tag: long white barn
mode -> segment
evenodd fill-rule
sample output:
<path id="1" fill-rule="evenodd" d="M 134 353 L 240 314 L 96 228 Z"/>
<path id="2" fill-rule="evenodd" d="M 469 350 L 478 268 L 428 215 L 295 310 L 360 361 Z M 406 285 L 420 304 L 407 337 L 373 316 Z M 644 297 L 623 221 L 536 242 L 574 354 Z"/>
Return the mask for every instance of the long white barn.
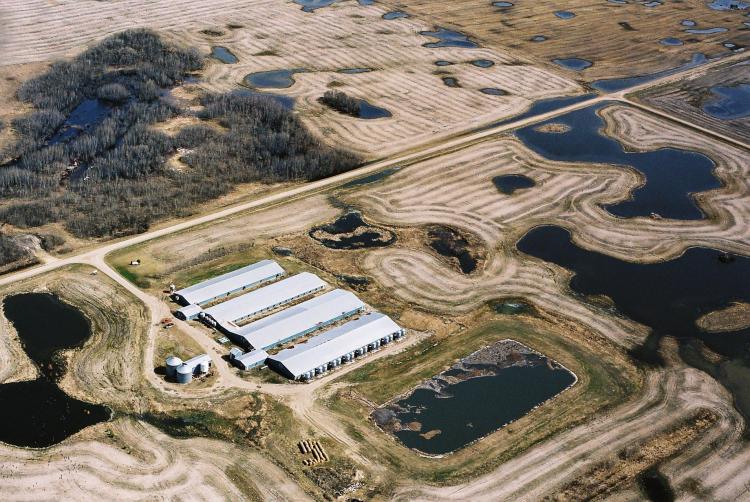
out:
<path id="1" fill-rule="evenodd" d="M 173 292 L 172 298 L 183 305 L 203 305 L 238 292 L 278 278 L 285 274 L 284 270 L 273 260 L 263 260 L 228 273 L 217 276 L 189 287 Z"/>
<path id="2" fill-rule="evenodd" d="M 263 349 L 267 350 L 351 316 L 363 310 L 365 306 L 353 293 L 339 289 L 332 291 L 241 327 L 235 327 L 226 324 L 222 326 L 232 340 L 247 350 L 256 349 Z"/>
<path id="3" fill-rule="evenodd" d="M 401 338 L 405 331 L 387 316 L 380 313 L 369 313 L 338 327 L 314 337 L 305 343 L 283 350 L 267 359 L 266 364 L 289 378 L 307 380 L 336 367 L 342 363 L 350 361 L 395 339 Z"/>
<path id="4" fill-rule="evenodd" d="M 322 290 L 327 286 L 325 282 L 312 273 L 304 272 L 237 297 L 209 308 L 203 311 L 203 318 L 210 324 L 218 324 L 228 332 L 236 328 L 232 324 L 273 309 L 291 302 L 295 300 Z"/>

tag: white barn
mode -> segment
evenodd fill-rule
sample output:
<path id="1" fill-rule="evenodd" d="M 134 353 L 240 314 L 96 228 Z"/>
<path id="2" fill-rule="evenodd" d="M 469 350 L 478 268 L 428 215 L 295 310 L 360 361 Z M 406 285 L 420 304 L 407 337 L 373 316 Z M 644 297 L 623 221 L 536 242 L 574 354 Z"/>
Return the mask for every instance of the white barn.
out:
<path id="1" fill-rule="evenodd" d="M 226 332 L 233 341 L 247 350 L 254 349 L 269 349 L 310 333 L 360 312 L 364 309 L 365 304 L 352 293 L 341 289 L 337 289 L 241 327 L 224 326 Z"/>
<path id="2" fill-rule="evenodd" d="M 202 305 L 228 296 L 234 293 L 257 286 L 263 283 L 277 279 L 285 274 L 284 270 L 273 260 L 263 260 L 258 262 L 210 279 L 177 291 L 171 295 L 174 300 L 183 305 Z"/>
<path id="3" fill-rule="evenodd" d="M 338 327 L 314 337 L 305 343 L 283 350 L 267 359 L 267 365 L 283 375 L 293 379 L 308 380 L 353 359 L 392 341 L 399 339 L 405 334 L 404 330 L 383 313 L 369 313 Z"/>
<path id="4" fill-rule="evenodd" d="M 232 324 L 262 313 L 266 312 L 301 298 L 322 290 L 327 286 L 325 282 L 312 273 L 304 272 L 237 297 L 204 310 L 203 319 L 210 325 L 218 325 L 227 332 L 236 329 Z"/>

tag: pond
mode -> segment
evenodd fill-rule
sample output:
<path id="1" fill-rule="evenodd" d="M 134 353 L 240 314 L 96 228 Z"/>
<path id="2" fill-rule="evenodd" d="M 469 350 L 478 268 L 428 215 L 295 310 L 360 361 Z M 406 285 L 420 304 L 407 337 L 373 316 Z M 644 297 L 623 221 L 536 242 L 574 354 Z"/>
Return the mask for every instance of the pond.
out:
<path id="1" fill-rule="evenodd" d="M 750 257 L 727 254 L 710 248 L 689 248 L 681 256 L 668 261 L 645 264 L 628 262 L 579 247 L 571 241 L 569 230 L 553 226 L 542 226 L 530 230 L 515 246 L 523 253 L 560 266 L 575 273 L 569 284 L 571 291 L 583 296 L 605 295 L 611 299 L 619 313 L 652 329 L 652 333 L 643 346 L 632 353 L 640 359 L 652 363 L 660 362 L 657 350 L 659 337 L 673 335 L 681 345 L 680 352 L 689 363 L 709 372 L 733 392 L 738 409 L 747 417 L 750 410 L 750 388 L 747 375 L 750 368 L 750 328 L 714 333 L 702 330 L 695 322 L 708 313 L 723 310 L 735 302 L 750 302 Z M 713 351 L 729 359 L 718 363 L 706 361 L 694 342 L 701 342 Z"/>
<path id="2" fill-rule="evenodd" d="M 715 27 L 711 28 L 707 28 L 703 29 L 695 28 L 686 29 L 685 32 L 692 34 L 715 34 L 727 32 L 728 30 L 727 28 L 719 27 Z"/>
<path id="3" fill-rule="evenodd" d="M 226 47 L 218 46 L 212 47 L 211 56 L 225 64 L 234 64 L 239 61 L 237 57 L 228 49 Z"/>
<path id="4" fill-rule="evenodd" d="M 368 67 L 355 67 L 351 68 L 345 68 L 337 70 L 338 73 L 347 74 L 354 74 L 367 73 L 373 71 L 373 69 Z"/>
<path id="5" fill-rule="evenodd" d="M 388 229 L 374 226 L 365 222 L 358 211 L 350 211 L 341 216 L 331 223 L 312 228 L 309 233 L 310 237 L 319 242 L 326 247 L 334 249 L 348 250 L 390 246 L 396 241 L 396 234 Z"/>
<path id="6" fill-rule="evenodd" d="M 404 18 L 408 18 L 409 14 L 405 12 L 401 11 L 391 11 L 384 14 L 383 14 L 382 18 L 386 20 L 392 20 Z"/>
<path id="7" fill-rule="evenodd" d="M 543 35 L 536 35 L 529 39 L 533 42 L 542 42 L 548 40 L 548 37 Z"/>
<path id="8" fill-rule="evenodd" d="M 366 119 L 370 120 L 372 119 L 387 118 L 392 116 L 391 112 L 384 108 L 373 105 L 362 98 L 359 103 L 359 111 L 358 118 Z"/>
<path id="9" fill-rule="evenodd" d="M 513 6 L 514 5 L 512 2 L 504 1 L 495 1 L 491 4 L 495 7 L 504 8 L 508 8 Z"/>
<path id="10" fill-rule="evenodd" d="M 556 64 L 567 69 L 578 71 L 582 71 L 592 66 L 593 64 L 592 62 L 581 58 L 558 58 L 551 61 Z"/>
<path id="11" fill-rule="evenodd" d="M 503 340 L 480 350 L 455 363 L 447 370 L 424 382 L 397 401 L 374 410 L 372 417 L 378 426 L 397 437 L 404 445 L 430 455 L 443 455 L 464 447 L 513 422 L 575 383 L 575 375 L 554 361 L 513 340 Z"/>
<path id="12" fill-rule="evenodd" d="M 81 347 L 90 336 L 91 330 L 88 320 L 75 308 L 66 304 L 53 295 L 45 293 L 25 293 L 6 297 L 3 302 L 4 315 L 13 324 L 25 351 L 38 368 L 40 375 L 37 380 L 0 384 L 0 402 L 4 411 L 0 416 L 0 441 L 18 446 L 33 447 L 46 447 L 57 443 L 86 427 L 109 419 L 112 413 L 107 407 L 84 402 L 67 395 L 57 386 L 57 381 L 65 372 L 65 362 L 59 356 L 59 351 Z"/>
<path id="13" fill-rule="evenodd" d="M 348 182 L 342 185 L 342 188 L 347 189 L 375 183 L 380 181 L 388 177 L 397 172 L 402 168 L 399 167 L 395 167 L 391 168 L 388 168 L 373 174 L 368 175 Z"/>
<path id="14" fill-rule="evenodd" d="M 294 0 L 294 3 L 301 5 L 304 12 L 312 12 L 320 8 L 329 6 L 335 2 L 335 0 Z"/>
<path id="15" fill-rule="evenodd" d="M 478 67 L 483 68 L 488 68 L 494 66 L 495 63 L 491 60 L 487 59 L 479 59 L 471 61 L 470 62 L 471 64 Z"/>
<path id="16" fill-rule="evenodd" d="M 496 96 L 503 96 L 508 94 L 507 91 L 497 88 L 482 88 L 478 90 L 484 94 Z"/>
<path id="17" fill-rule="evenodd" d="M 478 47 L 478 44 L 469 39 L 468 36 L 458 32 L 445 29 L 446 28 L 438 27 L 435 31 L 421 31 L 420 34 L 425 36 L 439 39 L 439 42 L 430 42 L 423 44 L 424 47 L 431 48 L 451 47 L 474 48 Z"/>
<path id="18" fill-rule="evenodd" d="M 732 86 L 718 86 L 711 88 L 712 98 L 703 106 L 703 110 L 711 116 L 724 120 L 728 120 L 742 118 L 750 116 L 750 83 L 745 83 Z"/>
<path id="19" fill-rule="evenodd" d="M 245 76 L 244 81 L 248 86 L 258 88 L 286 88 L 290 87 L 295 83 L 293 75 L 304 71 L 303 69 L 282 69 L 280 70 L 275 70 L 252 73 Z"/>
<path id="20" fill-rule="evenodd" d="M 458 263 L 460 270 L 465 274 L 469 274 L 475 270 L 477 265 L 477 258 L 471 250 L 469 241 L 458 231 L 452 228 L 435 225 L 428 227 L 429 246 L 439 254 L 446 257 L 455 259 Z"/>
<path id="21" fill-rule="evenodd" d="M 454 63 L 449 61 L 443 60 L 439 60 L 434 62 L 435 65 L 440 67 L 445 66 L 449 66 L 454 64 Z"/>
<path id="22" fill-rule="evenodd" d="M 660 44 L 667 46 L 679 46 L 683 45 L 683 42 L 678 38 L 672 37 L 668 37 L 660 40 Z"/>
<path id="23" fill-rule="evenodd" d="M 516 135 L 529 148 L 550 160 L 570 162 L 603 163 L 630 167 L 642 173 L 646 179 L 645 184 L 633 190 L 631 199 L 604 207 L 613 215 L 626 218 L 630 217 L 658 215 L 662 217 L 683 220 L 703 219 L 703 215 L 692 194 L 720 187 L 721 183 L 713 174 L 714 164 L 712 160 L 700 153 L 672 148 L 664 148 L 644 152 L 626 151 L 618 141 L 602 133 L 605 123 L 597 112 L 608 104 L 600 104 L 571 112 L 547 121 L 516 130 Z M 566 130 L 547 133 L 543 126 L 551 123 L 564 125 Z"/>
<path id="24" fill-rule="evenodd" d="M 492 181 L 496 188 L 502 193 L 506 195 L 512 195 L 515 191 L 534 187 L 536 184 L 533 179 L 523 175 L 515 174 L 509 175 L 502 175 L 494 177 Z"/>
<path id="25" fill-rule="evenodd" d="M 104 101 L 97 99 L 84 99 L 80 104 L 76 106 L 56 133 L 52 136 L 48 142 L 51 145 L 68 141 L 76 137 L 84 131 L 90 129 L 102 121 L 109 115 L 113 108 L 107 105 Z"/>
<path id="26" fill-rule="evenodd" d="M 456 88 L 460 87 L 458 80 L 454 77 L 442 77 L 442 80 L 445 85 L 449 87 Z"/>
<path id="27" fill-rule="evenodd" d="M 554 14 L 557 17 L 561 19 L 571 19 L 575 17 L 576 15 L 575 13 L 568 11 L 561 10 L 559 11 L 555 11 Z"/>

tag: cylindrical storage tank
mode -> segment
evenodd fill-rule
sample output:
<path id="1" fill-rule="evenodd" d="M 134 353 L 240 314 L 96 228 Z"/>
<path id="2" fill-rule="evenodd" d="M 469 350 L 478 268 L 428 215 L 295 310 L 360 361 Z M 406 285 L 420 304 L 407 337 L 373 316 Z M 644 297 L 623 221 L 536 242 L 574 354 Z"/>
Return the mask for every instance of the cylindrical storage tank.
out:
<path id="1" fill-rule="evenodd" d="M 182 360 L 176 356 L 172 355 L 166 359 L 166 374 L 167 378 L 172 379 L 176 379 L 176 371 L 178 367 L 182 364 Z"/>
<path id="2" fill-rule="evenodd" d="M 210 363 L 209 361 L 205 361 L 205 362 L 200 363 L 200 373 L 205 374 L 207 374 L 209 371 Z"/>
<path id="3" fill-rule="evenodd" d="M 192 369 L 188 366 L 182 363 L 176 370 L 176 379 L 177 383 L 184 384 L 189 383 L 192 379 Z"/>

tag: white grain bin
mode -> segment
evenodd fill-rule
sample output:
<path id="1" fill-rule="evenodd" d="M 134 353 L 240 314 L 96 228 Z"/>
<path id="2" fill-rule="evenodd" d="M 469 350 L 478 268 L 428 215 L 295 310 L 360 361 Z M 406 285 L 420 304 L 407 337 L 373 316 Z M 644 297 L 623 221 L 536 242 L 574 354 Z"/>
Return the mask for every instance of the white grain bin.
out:
<path id="1" fill-rule="evenodd" d="M 166 374 L 167 378 L 172 379 L 176 379 L 177 369 L 183 362 L 181 359 L 171 354 L 166 360 Z"/>
<path id="2" fill-rule="evenodd" d="M 181 364 L 176 370 L 176 379 L 177 383 L 184 384 L 189 383 L 192 379 L 193 374 L 193 370 L 189 365 Z"/>

